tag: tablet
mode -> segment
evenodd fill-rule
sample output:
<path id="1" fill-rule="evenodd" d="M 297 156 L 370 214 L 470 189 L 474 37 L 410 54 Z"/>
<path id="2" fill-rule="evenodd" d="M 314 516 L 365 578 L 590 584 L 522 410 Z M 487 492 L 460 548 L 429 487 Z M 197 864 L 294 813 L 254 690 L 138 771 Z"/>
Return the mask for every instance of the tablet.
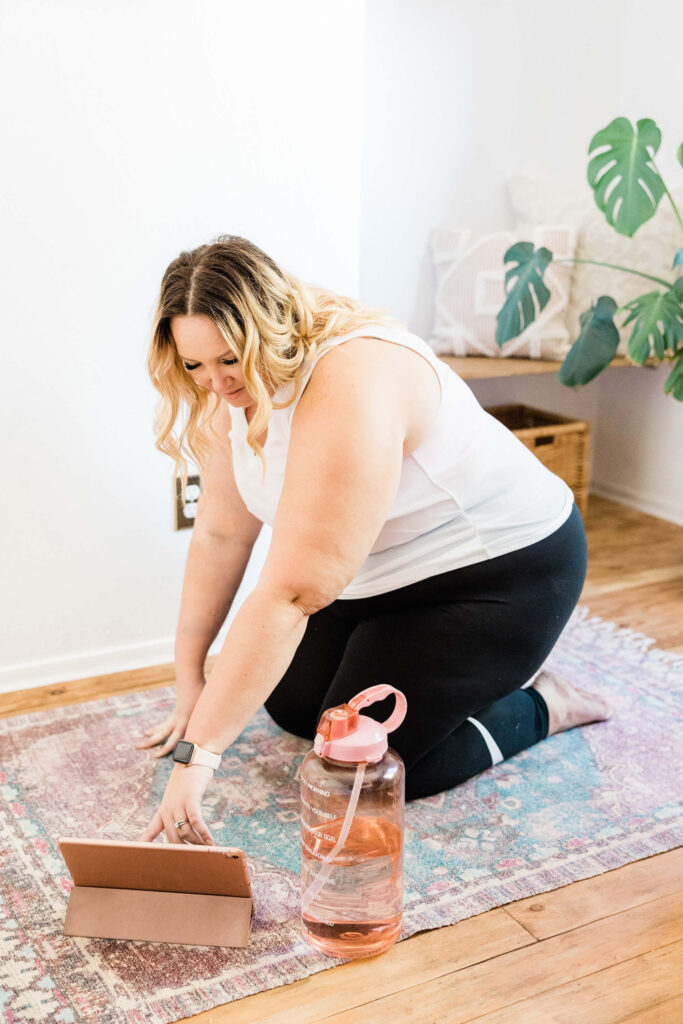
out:
<path id="1" fill-rule="evenodd" d="M 251 886 L 244 850 L 234 847 L 95 839 L 65 836 L 58 839 L 58 845 L 74 883 L 65 920 L 64 934 L 149 940 L 207 945 L 247 945 L 254 910 Z"/>

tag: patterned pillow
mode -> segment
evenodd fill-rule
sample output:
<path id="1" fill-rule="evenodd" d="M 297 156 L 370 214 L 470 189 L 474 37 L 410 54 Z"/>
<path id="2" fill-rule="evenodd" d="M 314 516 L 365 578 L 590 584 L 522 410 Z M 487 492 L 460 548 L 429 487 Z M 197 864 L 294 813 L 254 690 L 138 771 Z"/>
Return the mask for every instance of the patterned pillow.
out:
<path id="1" fill-rule="evenodd" d="M 672 266 L 674 254 L 683 243 L 683 237 L 670 202 L 665 195 L 661 200 L 654 216 L 640 227 L 631 239 L 613 230 L 597 206 L 590 186 L 586 183 L 583 188 L 569 188 L 556 180 L 539 175 L 519 173 L 509 178 L 506 184 L 509 199 L 516 225 L 515 232 L 518 238 L 526 237 L 530 225 L 559 220 L 575 224 L 577 231 L 576 258 L 589 259 L 625 266 L 673 281 L 675 276 Z M 589 308 L 601 294 L 611 295 L 619 305 L 657 287 L 656 283 L 625 272 L 589 264 L 570 264 L 572 271 L 567 323 L 573 343 L 580 332 L 580 314 Z M 617 353 L 624 356 L 627 352 L 627 344 L 634 325 L 632 321 L 627 327 L 620 329 L 620 341 Z M 683 210 L 683 191 L 671 193 L 679 211 Z M 615 322 L 618 328 L 627 314 L 622 310 L 615 315 Z"/>
<path id="2" fill-rule="evenodd" d="M 551 299 L 535 320 L 518 336 L 499 347 L 495 340 L 497 316 L 505 300 L 505 275 L 504 254 L 511 245 L 520 240 L 533 241 L 536 247 L 545 245 L 557 256 L 574 256 L 576 228 L 559 221 L 533 227 L 524 237 L 505 229 L 491 234 L 475 233 L 471 229 L 436 227 L 429 235 L 436 280 L 434 327 L 428 344 L 440 355 L 506 357 L 510 356 L 554 360 L 563 359 L 571 345 L 566 320 L 572 264 L 549 266 L 544 279 L 551 291 Z"/>

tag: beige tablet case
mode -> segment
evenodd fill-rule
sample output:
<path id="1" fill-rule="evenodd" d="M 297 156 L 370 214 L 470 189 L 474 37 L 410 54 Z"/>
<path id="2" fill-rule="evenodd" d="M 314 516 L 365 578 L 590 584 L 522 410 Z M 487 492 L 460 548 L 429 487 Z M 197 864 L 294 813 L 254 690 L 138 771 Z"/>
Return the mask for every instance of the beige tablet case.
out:
<path id="1" fill-rule="evenodd" d="M 67 935 L 215 946 L 246 947 L 249 940 L 254 910 L 249 876 L 244 852 L 238 848 L 150 842 L 132 842 L 59 837 L 58 844 L 74 882 L 65 919 L 63 934 Z"/>

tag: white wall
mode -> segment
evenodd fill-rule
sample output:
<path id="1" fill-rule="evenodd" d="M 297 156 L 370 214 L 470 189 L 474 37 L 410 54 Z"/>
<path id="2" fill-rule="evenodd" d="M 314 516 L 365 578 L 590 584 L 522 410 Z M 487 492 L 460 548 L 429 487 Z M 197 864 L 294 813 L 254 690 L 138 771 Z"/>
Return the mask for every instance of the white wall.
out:
<path id="1" fill-rule="evenodd" d="M 345 0 L 343 7 L 309 0 L 240 2 L 152 0 L 107 5 L 65 0 L 2 5 L 0 19 L 0 93 L 4 147 L 1 184 L 3 318 L 2 385 L 4 495 L 2 521 L 4 584 L 1 598 L 0 691 L 171 661 L 190 530 L 173 532 L 172 462 L 153 448 L 152 416 L 156 397 L 144 366 L 152 313 L 163 269 L 180 252 L 224 232 L 245 235 L 298 275 L 353 294 L 358 291 L 363 0 Z M 262 534 L 232 618 L 265 553 Z"/>
<path id="2" fill-rule="evenodd" d="M 512 172 L 538 170 L 566 182 L 573 189 L 585 187 L 586 155 L 591 136 L 616 116 L 653 117 L 663 131 L 663 143 L 658 165 L 670 187 L 680 185 L 682 172 L 674 157 L 683 136 L 680 96 L 675 80 L 683 34 L 683 9 L 664 0 L 645 3 L 640 0 L 576 0 L 571 5 L 548 4 L 546 0 L 488 0 L 479 4 L 464 0 L 371 0 L 367 3 L 362 210 L 361 297 L 389 305 L 416 333 L 429 338 L 433 321 L 433 273 L 428 250 L 428 231 L 437 224 L 492 230 L 514 226 L 503 183 Z M 667 367 L 652 370 L 638 368 L 610 369 L 582 388 L 566 389 L 554 375 L 468 382 L 482 406 L 516 400 L 590 421 L 593 441 L 591 490 L 683 524 L 683 461 L 672 455 L 672 438 L 683 436 L 683 404 L 662 393 Z"/>

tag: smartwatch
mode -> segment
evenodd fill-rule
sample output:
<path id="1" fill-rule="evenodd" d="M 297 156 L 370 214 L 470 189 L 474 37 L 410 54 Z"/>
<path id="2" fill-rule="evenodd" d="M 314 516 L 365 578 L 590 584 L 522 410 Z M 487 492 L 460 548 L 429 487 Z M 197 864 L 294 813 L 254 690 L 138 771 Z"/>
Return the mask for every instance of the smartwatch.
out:
<path id="1" fill-rule="evenodd" d="M 172 759 L 176 762 L 186 766 L 197 764 L 209 767 L 215 770 L 220 766 L 221 756 L 212 752 L 200 747 L 196 744 L 186 740 L 182 739 L 177 741 L 173 751 Z"/>

